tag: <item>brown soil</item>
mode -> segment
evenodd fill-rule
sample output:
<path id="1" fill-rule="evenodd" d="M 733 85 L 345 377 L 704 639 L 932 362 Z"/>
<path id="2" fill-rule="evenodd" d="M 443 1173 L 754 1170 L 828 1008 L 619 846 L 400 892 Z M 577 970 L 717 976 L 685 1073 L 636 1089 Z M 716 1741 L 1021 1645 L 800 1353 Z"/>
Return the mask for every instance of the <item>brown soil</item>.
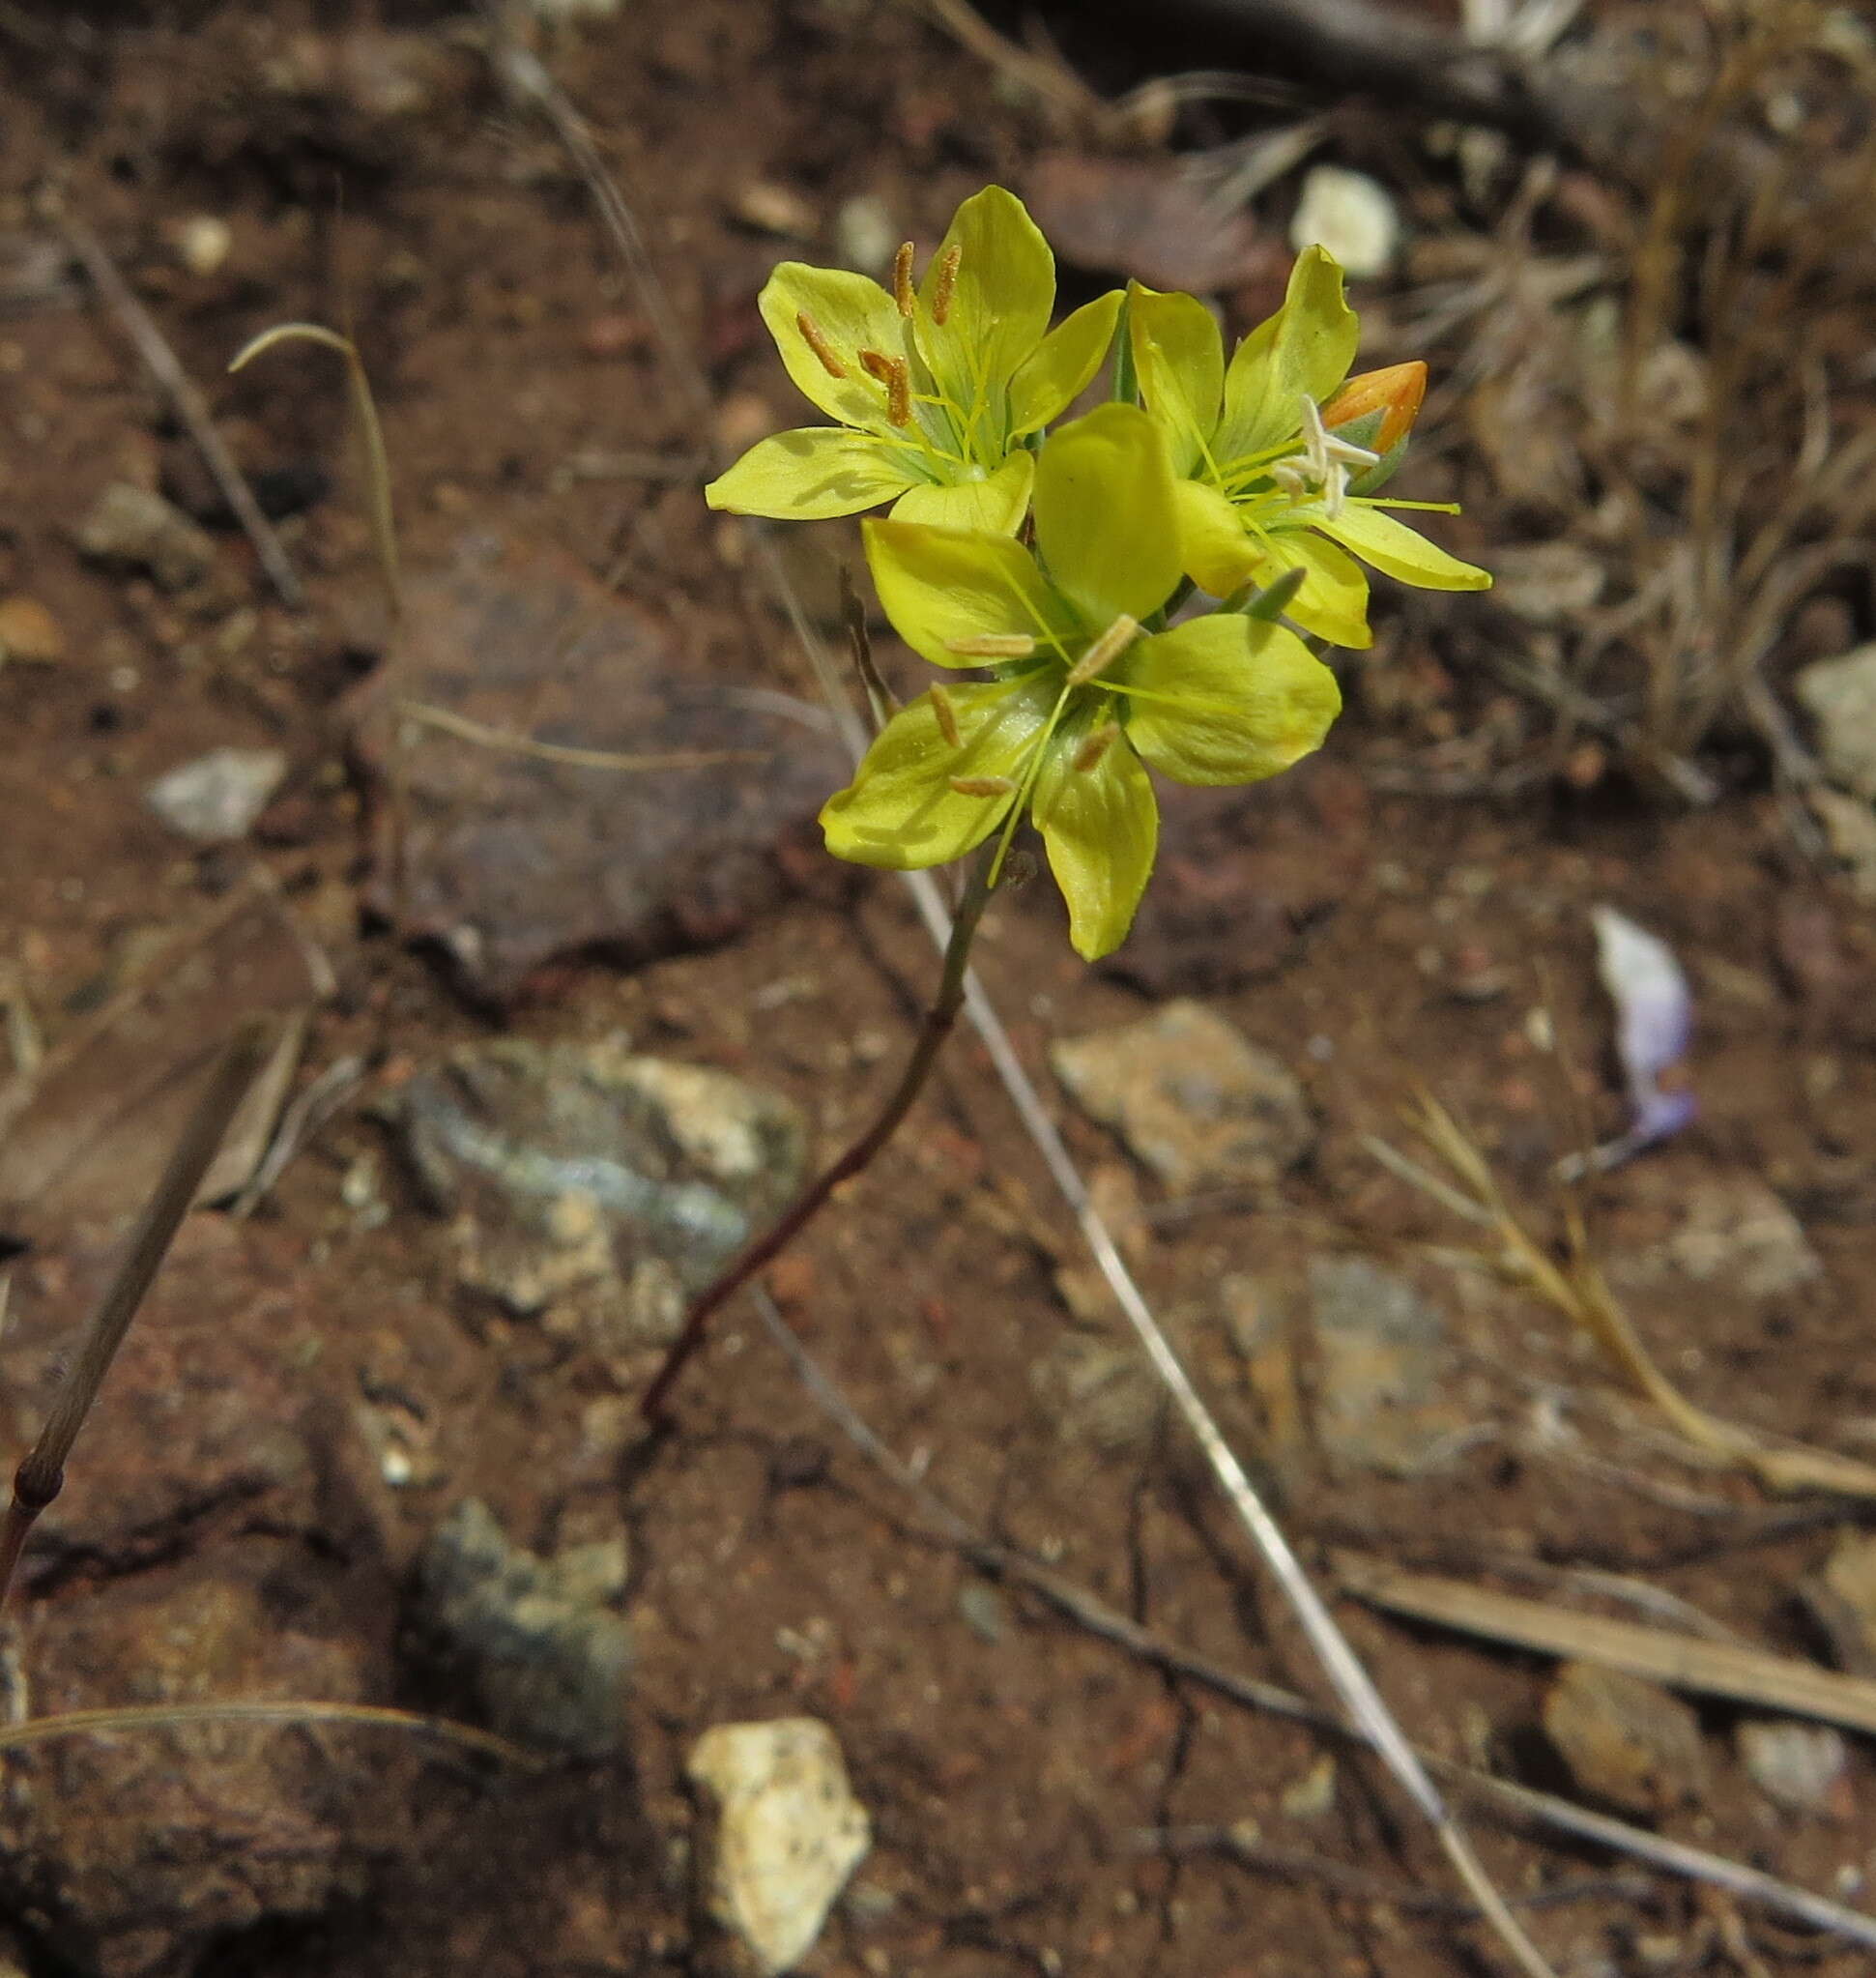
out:
<path id="1" fill-rule="evenodd" d="M 1324 1131 L 1311 1166 L 1268 1198 L 1167 1205 L 1140 1225 L 1140 1272 L 1311 1557 L 1340 1544 L 1479 1579 L 1504 1555 L 1638 1574 L 1765 1645 L 1810 1653 L 1795 1589 L 1830 1549 L 1832 1517 L 1778 1518 L 1745 1481 L 1688 1470 L 1608 1402 L 1612 1381 L 1553 1316 L 1454 1255 L 1478 1235 L 1374 1164 L 1363 1136 L 1405 1142 L 1397 1109 L 1421 1081 L 1461 1114 L 1543 1228 L 1548 1161 L 1620 1118 L 1586 915 L 1612 902 L 1674 943 L 1698 987 L 1700 1123 L 1600 1192 L 1595 1236 L 1608 1260 L 1643 1249 L 1716 1178 L 1755 1175 L 1796 1210 L 1826 1267 L 1821 1285 L 1771 1304 L 1665 1277 L 1634 1308 L 1652 1349 L 1698 1402 L 1753 1427 L 1854 1450 L 1876 1414 L 1867 1353 L 1876 1117 L 1867 915 L 1797 861 L 1779 806 L 1748 787 L 1696 818 L 1600 792 L 1459 802 L 1389 794 L 1386 771 L 1479 713 L 1486 693 L 1441 670 L 1441 625 L 1465 600 L 1394 618 L 1319 770 L 1260 795 L 1276 896 L 1308 902 L 1308 928 L 1215 1002 L 1307 1078 Z M 236 1946 L 214 1969 L 341 1974 L 642 1972 L 682 1963 L 682 1756 L 710 1723 L 806 1711 L 835 1726 L 878 1839 L 808 1968 L 956 1977 L 1066 1970 L 1247 1978 L 1474 1969 L 1469 1934 L 1404 1905 L 1142 1844 L 1141 1832 L 1256 1819 L 1269 1843 L 1361 1866 L 1398 1889 L 1445 1886 L 1435 1853 L 1379 1782 L 1344 1757 L 1325 1814 L 1284 1810 L 1320 1741 L 1138 1663 L 1010 1590 L 987 1611 L 976 1584 L 804 1394 L 752 1319 L 730 1323 L 681 1394 L 682 1431 L 644 1468 L 592 1459 L 582 1430 L 608 1382 L 520 1328 L 469 1327 L 439 1226 L 401 1192 L 385 1226 L 358 1233 L 337 1184 L 381 1133 L 354 1110 L 303 1153 L 262 1211 L 267 1243 L 343 1332 L 343 1364 L 394 1349 L 435 1429 L 436 1480 L 395 1498 L 390 1545 L 403 1559 L 449 1503 L 479 1494 L 527 1543 L 627 1529 L 637 1665 L 632 1765 L 501 1791 L 437 1773 L 355 1911 Z M 255 474 L 345 474 L 337 368 L 306 352 L 220 378 L 244 339 L 286 317 L 357 322 L 390 436 L 407 566 L 445 566 L 468 531 L 568 553 L 657 616 L 685 662 L 800 693 L 811 686 L 680 462 L 703 450 L 558 143 L 494 89 L 471 38 L 445 24 L 304 2 L 150 24 L 132 8 L 68 34 L 55 8 L 0 10 L 0 234 L 43 234 L 28 196 L 52 174 L 131 277 Z M 229 535 L 213 595 L 183 601 L 82 561 L 71 533 L 108 480 L 180 485 L 193 463 L 108 311 L 43 294 L 1 323 L 0 588 L 39 597 L 65 632 L 63 661 L 0 670 L 1 952 L 54 1030 L 146 934 L 225 889 L 238 859 L 183 854 L 139 806 L 151 776 L 221 742 L 284 747 L 293 774 L 261 858 L 335 949 L 342 995 L 313 1025 L 308 1067 L 362 1048 L 396 1071 L 486 1025 L 361 910 L 362 811 L 337 711 L 367 661 L 377 597 L 369 535 L 347 500 L 320 501 L 284 526 L 316 609 L 294 619 Z M 1143 1405 L 1095 1428 L 1059 1400 L 1063 1340 L 1114 1340 L 1118 1322 L 1064 1306 L 1075 1236 L 974 1039 L 961 1040 L 910 1130 L 813 1234 L 777 1286 L 791 1317 L 865 1414 L 957 1506 L 1171 1640 L 1315 1694 L 1308 1654 L 1173 1427 Z M 826 219 L 846 197 L 876 191 L 906 231 L 934 240 L 957 198 L 1048 146 L 1045 122 L 909 8 L 650 0 L 542 43 L 626 186 L 730 430 L 793 415 L 751 301 L 779 252 L 831 259 Z M 730 1068 L 796 1098 L 829 1148 L 864 1115 L 933 967 L 904 894 L 812 889 L 719 947 L 637 969 L 568 968 L 509 1024 L 541 1038 L 629 1031 L 642 1047 Z M 1281 1308 L 1324 1248 L 1382 1255 L 1462 1324 L 1458 1393 L 1480 1433 L 1422 1476 L 1330 1475 L 1308 1439 L 1272 1445 L 1216 1288 L 1252 1272 Z M 1533 1729 L 1548 1667 L 1342 1605 L 1343 1622 L 1417 1737 L 1552 1785 Z M 1744 1776 L 1716 1708 L 1706 1792 L 1662 1827 L 1829 1893 L 1876 1869 L 1876 1775 L 1859 1750 L 1839 1818 L 1775 1815 Z M 1138 990 L 1074 962 L 1041 887 L 994 919 L 982 966 L 1026 1061 L 1042 1074 L 1049 1041 L 1140 1014 Z M 1590 1890 L 1534 1923 L 1561 1969 L 1693 1970 L 1708 1905 L 1667 1879 L 1643 1902 Z M 1609 1869 L 1500 1832 L 1480 1817 L 1481 1846 L 1503 1887 L 1519 1891 Z M 823 230 L 796 248 L 734 218 L 758 179 L 797 190 Z M 1850 1974 L 1867 1962 L 1749 1919 L 1763 1969 Z M 1605 1468 L 1549 1458 L 1521 1431 L 1554 1389 Z M 190 275 L 171 247 L 177 222 L 206 212 L 233 229 L 222 268 Z M 575 456 L 655 452 L 681 464 L 665 480 L 580 479 Z M 1074 1120 L 1075 1151 L 1095 1172 L 1125 1164 L 1111 1140 Z M 338 69 L 268 100 L 270 65 L 337 61 Z M 1336 884 L 1308 883 L 1313 832 Z M 1534 1043 L 1543 1006 L 1564 1051 Z"/>

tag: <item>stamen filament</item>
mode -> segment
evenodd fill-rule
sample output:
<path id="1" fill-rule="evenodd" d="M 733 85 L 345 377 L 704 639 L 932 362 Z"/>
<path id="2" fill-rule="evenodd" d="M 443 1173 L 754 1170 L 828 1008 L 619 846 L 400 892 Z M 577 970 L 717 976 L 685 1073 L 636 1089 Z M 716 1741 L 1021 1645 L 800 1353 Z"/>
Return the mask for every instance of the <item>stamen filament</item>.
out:
<path id="1" fill-rule="evenodd" d="M 807 310 L 798 310 L 796 316 L 796 326 L 798 332 L 829 376 L 837 380 L 845 380 L 850 374 Z"/>
<path id="2" fill-rule="evenodd" d="M 1140 622 L 1127 614 L 1120 614 L 1113 623 L 1089 648 L 1068 675 L 1067 685 L 1072 688 L 1083 685 L 1097 677 L 1120 655 L 1140 632 Z"/>
<path id="3" fill-rule="evenodd" d="M 944 650 L 959 656 L 991 659 L 1021 659 L 1032 656 L 1036 649 L 1036 640 L 1026 633 L 980 633 L 945 640 Z"/>
<path id="4" fill-rule="evenodd" d="M 1096 767 L 1122 732 L 1119 723 L 1110 720 L 1090 733 L 1083 742 L 1073 760 L 1071 767 L 1075 772 L 1088 772 Z"/>
<path id="5" fill-rule="evenodd" d="M 885 386 L 888 396 L 886 415 L 889 423 L 898 428 L 909 427 L 911 418 L 911 398 L 909 367 L 906 360 L 864 348 L 858 354 L 860 364 L 867 374 Z"/>
<path id="6" fill-rule="evenodd" d="M 940 684 L 935 684 L 928 691 L 937 724 L 946 743 L 955 749 L 963 745 L 954 705 L 947 690 Z"/>
<path id="7" fill-rule="evenodd" d="M 962 244 L 955 244 L 945 250 L 938 264 L 932 307 L 933 321 L 942 327 L 947 322 L 962 256 Z"/>

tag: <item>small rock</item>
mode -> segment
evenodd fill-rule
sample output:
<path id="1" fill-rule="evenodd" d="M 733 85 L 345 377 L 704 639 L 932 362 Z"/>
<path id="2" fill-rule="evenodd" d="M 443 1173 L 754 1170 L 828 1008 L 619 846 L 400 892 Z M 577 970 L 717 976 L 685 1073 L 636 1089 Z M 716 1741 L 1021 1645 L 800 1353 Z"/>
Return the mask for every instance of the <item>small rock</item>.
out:
<path id="1" fill-rule="evenodd" d="M 1733 1295 L 1757 1301 L 1785 1296 L 1820 1279 L 1824 1268 L 1796 1217 L 1779 1198 L 1755 1176 L 1743 1172 L 1702 1178 L 1689 1186 L 1679 1181 L 1636 1183 L 1637 1192 L 1650 1197 L 1659 1192 L 1672 1200 L 1678 1223 L 1665 1239 L 1620 1263 L 1611 1273 L 1622 1285 L 1640 1287 L 1675 1278 L 1718 1287 Z"/>
<path id="2" fill-rule="evenodd" d="M 713 1833 L 700 1853 L 705 1899 L 711 1918 L 746 1947 L 763 1978 L 792 1970 L 813 1947 L 831 1905 L 871 1845 L 868 1814 L 852 1796 L 837 1741 L 828 1727 L 811 1718 L 714 1726 L 700 1738 L 687 1760 L 687 1776 L 713 1803 Z"/>
<path id="3" fill-rule="evenodd" d="M 227 221 L 216 214 L 196 214 L 177 222 L 170 235 L 171 244 L 181 265 L 194 276 L 205 278 L 218 272 L 227 260 L 233 245 L 233 232 Z"/>
<path id="4" fill-rule="evenodd" d="M 1828 774 L 1847 791 L 1865 800 L 1876 800 L 1876 642 L 1833 658 L 1815 661 L 1800 670 L 1793 681 L 1794 691 L 1815 724 L 1818 752 Z"/>
<path id="5" fill-rule="evenodd" d="M 874 193 L 862 193 L 846 200 L 837 211 L 834 229 L 837 257 L 842 266 L 878 276 L 889 266 L 903 236 L 883 199 Z"/>
<path id="6" fill-rule="evenodd" d="M 1800 1583 L 1801 1597 L 1827 1638 L 1836 1664 L 1844 1673 L 1865 1677 L 1876 1676 L 1876 1536 L 1846 1532 L 1838 1541 L 1822 1572 Z"/>
<path id="7" fill-rule="evenodd" d="M 286 775 L 288 757 L 279 749 L 222 747 L 206 753 L 164 773 L 146 787 L 144 800 L 162 821 L 182 835 L 204 845 L 243 840 Z"/>
<path id="8" fill-rule="evenodd" d="M 1854 890 L 1863 899 L 1876 899 L 1876 811 L 1868 800 L 1820 784 L 1807 793 L 1808 801 L 1838 863 L 1847 868 Z"/>
<path id="9" fill-rule="evenodd" d="M 1417 1474 L 1469 1426 L 1466 1411 L 1452 1394 L 1453 1353 L 1445 1321 L 1408 1282 L 1360 1256 L 1317 1256 L 1309 1263 L 1309 1286 L 1315 1353 L 1314 1423 L 1318 1439 L 1333 1463 L 1396 1475 Z"/>
<path id="10" fill-rule="evenodd" d="M 1778 1806 L 1796 1813 L 1845 1818 L 1852 1810 L 1845 1775 L 1849 1756 L 1844 1738 L 1834 1728 L 1787 1722 L 1745 1721 L 1736 1728 L 1736 1743 L 1743 1765 L 1757 1786 Z"/>
<path id="11" fill-rule="evenodd" d="M 759 181 L 744 186 L 734 200 L 735 216 L 750 228 L 786 239 L 800 241 L 811 239 L 819 228 L 819 216 L 808 199 L 789 187 L 772 182 Z"/>
<path id="12" fill-rule="evenodd" d="M 1391 267 L 1400 245 L 1400 225 L 1395 200 L 1385 189 L 1367 175 L 1331 165 L 1316 165 L 1308 172 L 1290 229 L 1291 244 L 1299 252 L 1313 245 L 1322 245 L 1351 277 L 1362 278 L 1383 275 Z"/>
<path id="13" fill-rule="evenodd" d="M 1529 624 L 1554 626 L 1593 607 L 1602 593 L 1607 576 L 1601 559 L 1572 540 L 1559 540 L 1508 546 L 1493 553 L 1493 600 Z"/>
<path id="14" fill-rule="evenodd" d="M 161 588 L 172 593 L 188 589 L 207 576 L 216 563 L 212 538 L 160 495 L 128 482 L 115 482 L 104 490 L 79 526 L 75 536 L 82 553 L 101 563 L 124 565 L 148 571 Z"/>
<path id="15" fill-rule="evenodd" d="M 1669 1813 L 1698 1796 L 1705 1783 L 1706 1768 L 1697 1717 L 1688 1706 L 1660 1686 L 1624 1672 L 1574 1662 L 1562 1665 L 1542 1705 L 1544 1728 L 1583 1793 L 1635 1814 L 1654 1816 Z"/>
<path id="16" fill-rule="evenodd" d="M 506 1736 L 588 1759 L 602 1759 L 619 1750 L 625 1731 L 623 1705 L 632 1649 L 625 1620 L 604 1603 L 623 1588 L 623 1548 L 580 1546 L 548 1559 L 511 1544 L 484 1503 L 468 1498 L 436 1529 L 418 1564 L 410 1614 L 414 1654 L 462 1689 L 476 1717 Z"/>
<path id="17" fill-rule="evenodd" d="M 633 1054 L 622 1035 L 585 1045 L 506 1039 L 463 1047 L 409 1080 L 397 1102 L 406 1151 L 430 1206 L 451 1217 L 461 1281 L 519 1317 L 535 1317 L 615 1360 L 668 1341 L 680 1322 L 685 1294 L 700 1289 L 792 1197 L 801 1178 L 808 1136 L 794 1107 L 720 1070 Z"/>
<path id="18" fill-rule="evenodd" d="M 25 664 L 54 664 L 64 657 L 67 647 L 63 629 L 50 612 L 40 600 L 20 593 L 0 600 L 0 663 L 11 660 Z"/>
<path id="19" fill-rule="evenodd" d="M 1055 1043 L 1050 1057 L 1057 1077 L 1085 1113 L 1115 1130 L 1134 1154 L 1174 1191 L 1270 1185 L 1307 1156 L 1314 1144 L 1315 1128 L 1302 1087 L 1281 1060 L 1246 1038 L 1221 1016 L 1197 1002 L 1179 999 L 1139 1023 Z"/>

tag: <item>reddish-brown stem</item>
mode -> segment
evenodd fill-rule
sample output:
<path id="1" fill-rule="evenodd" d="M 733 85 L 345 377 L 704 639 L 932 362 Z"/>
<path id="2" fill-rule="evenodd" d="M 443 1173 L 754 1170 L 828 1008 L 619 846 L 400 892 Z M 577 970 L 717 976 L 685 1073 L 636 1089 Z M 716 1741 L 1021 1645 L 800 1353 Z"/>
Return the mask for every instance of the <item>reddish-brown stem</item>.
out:
<path id="1" fill-rule="evenodd" d="M 683 1324 L 642 1400 L 642 1414 L 655 1429 L 669 1426 L 669 1394 L 679 1373 L 705 1343 L 712 1315 L 792 1244 L 841 1185 L 865 1170 L 892 1137 L 921 1092 L 963 1004 L 969 949 L 994 886 L 995 849 L 987 846 L 973 869 L 958 907 L 944 955 L 941 979 L 898 1083 L 871 1125 L 827 1168 L 820 1174 L 766 1232 L 746 1246 L 690 1304 Z"/>
<path id="2" fill-rule="evenodd" d="M 65 1463 L 125 1335 L 206 1175 L 240 1106 L 268 1059 L 273 1043 L 273 1024 L 262 1017 L 243 1021 L 223 1051 L 205 1089 L 175 1146 L 132 1236 L 123 1262 L 93 1314 L 36 1443 L 16 1469 L 12 1498 L 0 1518 L 0 1603 L 5 1601 L 31 1527 L 62 1489 Z"/>

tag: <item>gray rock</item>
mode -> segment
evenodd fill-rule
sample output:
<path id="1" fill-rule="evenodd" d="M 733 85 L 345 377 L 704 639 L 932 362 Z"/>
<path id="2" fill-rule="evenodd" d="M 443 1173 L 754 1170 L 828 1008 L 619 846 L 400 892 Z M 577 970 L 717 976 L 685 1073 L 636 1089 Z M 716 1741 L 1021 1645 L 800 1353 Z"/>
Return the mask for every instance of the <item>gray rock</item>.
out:
<path id="1" fill-rule="evenodd" d="M 1803 1814 L 1840 1817 L 1851 1811 L 1845 1777 L 1848 1760 L 1847 1742 L 1834 1728 L 1787 1722 L 1746 1721 L 1737 1726 L 1735 1737 L 1742 1764 L 1757 1786 L 1780 1808 Z"/>
<path id="2" fill-rule="evenodd" d="M 1311 1151 L 1316 1130 L 1301 1085 L 1278 1058 L 1248 1040 L 1225 1019 L 1198 1002 L 1179 999 L 1140 1022 L 1054 1044 L 1050 1057 L 1059 1080 L 1087 1114 L 1115 1130 L 1133 1153 L 1174 1191 L 1271 1185 Z"/>
<path id="3" fill-rule="evenodd" d="M 1453 1353 L 1445 1321 L 1408 1282 L 1360 1256 L 1313 1257 L 1309 1267 L 1309 1288 L 1315 1358 L 1313 1425 L 1332 1464 L 1398 1475 L 1418 1474 L 1470 1424 L 1467 1411 L 1452 1394 Z"/>
<path id="4" fill-rule="evenodd" d="M 1325 164 L 1312 167 L 1306 176 L 1290 228 L 1291 245 L 1299 251 L 1318 243 L 1327 249 L 1351 277 L 1362 278 L 1383 275 L 1395 260 L 1401 233 L 1399 211 L 1392 194 L 1373 178 L 1345 168 Z"/>
<path id="5" fill-rule="evenodd" d="M 814 819 L 823 800 L 851 776 L 851 766 L 813 710 L 779 693 L 734 685 L 685 657 L 652 616 L 616 596 L 571 561 L 520 549 L 466 556 L 454 572 L 412 578 L 394 674 L 383 667 L 351 699 L 355 751 L 385 789 L 400 780 L 406 792 L 405 900 L 400 911 L 391 803 L 380 805 L 370 898 L 447 952 L 465 990 L 480 1002 L 506 1004 L 541 988 L 541 971 L 564 958 L 599 955 L 623 966 L 723 943 L 801 887 L 845 891 L 853 874 L 825 854 Z M 415 701 L 463 730 L 399 720 L 397 706 Z M 543 745 L 546 754 L 501 745 L 503 736 Z"/>
<path id="6" fill-rule="evenodd" d="M 621 1034 L 589 1044 L 502 1040 L 464 1047 L 412 1078 L 398 1100 L 405 1149 L 430 1205 L 451 1217 L 461 1281 L 516 1316 L 533 1317 L 615 1361 L 669 1341 L 679 1324 L 686 1295 L 702 1287 L 793 1196 L 802 1178 L 806 1126 L 794 1107 L 722 1071 L 634 1054 Z"/>
<path id="7" fill-rule="evenodd" d="M 1704 1178 L 1689 1186 L 1676 1182 L 1671 1192 L 1662 1186 L 1676 1215 L 1676 1225 L 1663 1240 L 1617 1263 L 1611 1273 L 1619 1284 L 1640 1288 L 1674 1279 L 1714 1286 L 1734 1296 L 1759 1301 L 1785 1296 L 1820 1279 L 1824 1268 L 1796 1217 L 1777 1195 L 1754 1175 L 1743 1172 Z M 1652 1198 L 1658 1183 L 1635 1184 L 1641 1197 Z"/>
<path id="8" fill-rule="evenodd" d="M 623 1702 L 632 1653 L 625 1620 L 604 1603 L 623 1589 L 624 1548 L 582 1546 L 548 1559 L 511 1544 L 484 1503 L 468 1498 L 436 1529 L 418 1563 L 410 1614 L 414 1654 L 460 1689 L 479 1719 L 506 1736 L 585 1758 L 599 1759 L 618 1751 L 624 1733 Z"/>
<path id="9" fill-rule="evenodd" d="M 1817 749 L 1827 773 L 1843 788 L 1866 800 L 1876 800 L 1876 644 L 1867 644 L 1837 657 L 1815 661 L 1801 670 L 1793 682 L 1795 694 L 1815 722 Z"/>
<path id="10" fill-rule="evenodd" d="M 146 787 L 145 800 L 152 810 L 179 834 L 204 844 L 233 842 L 244 838 L 285 776 L 288 765 L 286 755 L 278 749 L 225 747 L 213 750 L 168 771 Z"/>
<path id="11" fill-rule="evenodd" d="M 1544 1729 L 1583 1793 L 1632 1813 L 1653 1816 L 1671 1812 L 1698 1796 L 1706 1783 L 1706 1765 L 1697 1718 L 1689 1707 L 1660 1686 L 1620 1671 L 1575 1662 L 1562 1665 L 1542 1705 Z"/>
<path id="12" fill-rule="evenodd" d="M 831 1905 L 871 1845 L 869 1817 L 851 1793 L 839 1746 L 831 1731 L 818 1720 L 800 1718 L 712 1727 L 699 1740 L 686 1762 L 687 1777 L 708 1799 L 715 1818 L 700 1858 L 702 1891 L 710 1918 L 738 1941 L 754 1969 L 767 1978 L 794 1968 L 812 1949 Z"/>
<path id="13" fill-rule="evenodd" d="M 126 566 L 146 571 L 165 591 L 184 591 L 205 578 L 215 567 L 215 546 L 211 537 L 157 493 L 125 481 L 108 485 L 76 529 L 76 541 L 86 556 L 102 563 Z"/>

